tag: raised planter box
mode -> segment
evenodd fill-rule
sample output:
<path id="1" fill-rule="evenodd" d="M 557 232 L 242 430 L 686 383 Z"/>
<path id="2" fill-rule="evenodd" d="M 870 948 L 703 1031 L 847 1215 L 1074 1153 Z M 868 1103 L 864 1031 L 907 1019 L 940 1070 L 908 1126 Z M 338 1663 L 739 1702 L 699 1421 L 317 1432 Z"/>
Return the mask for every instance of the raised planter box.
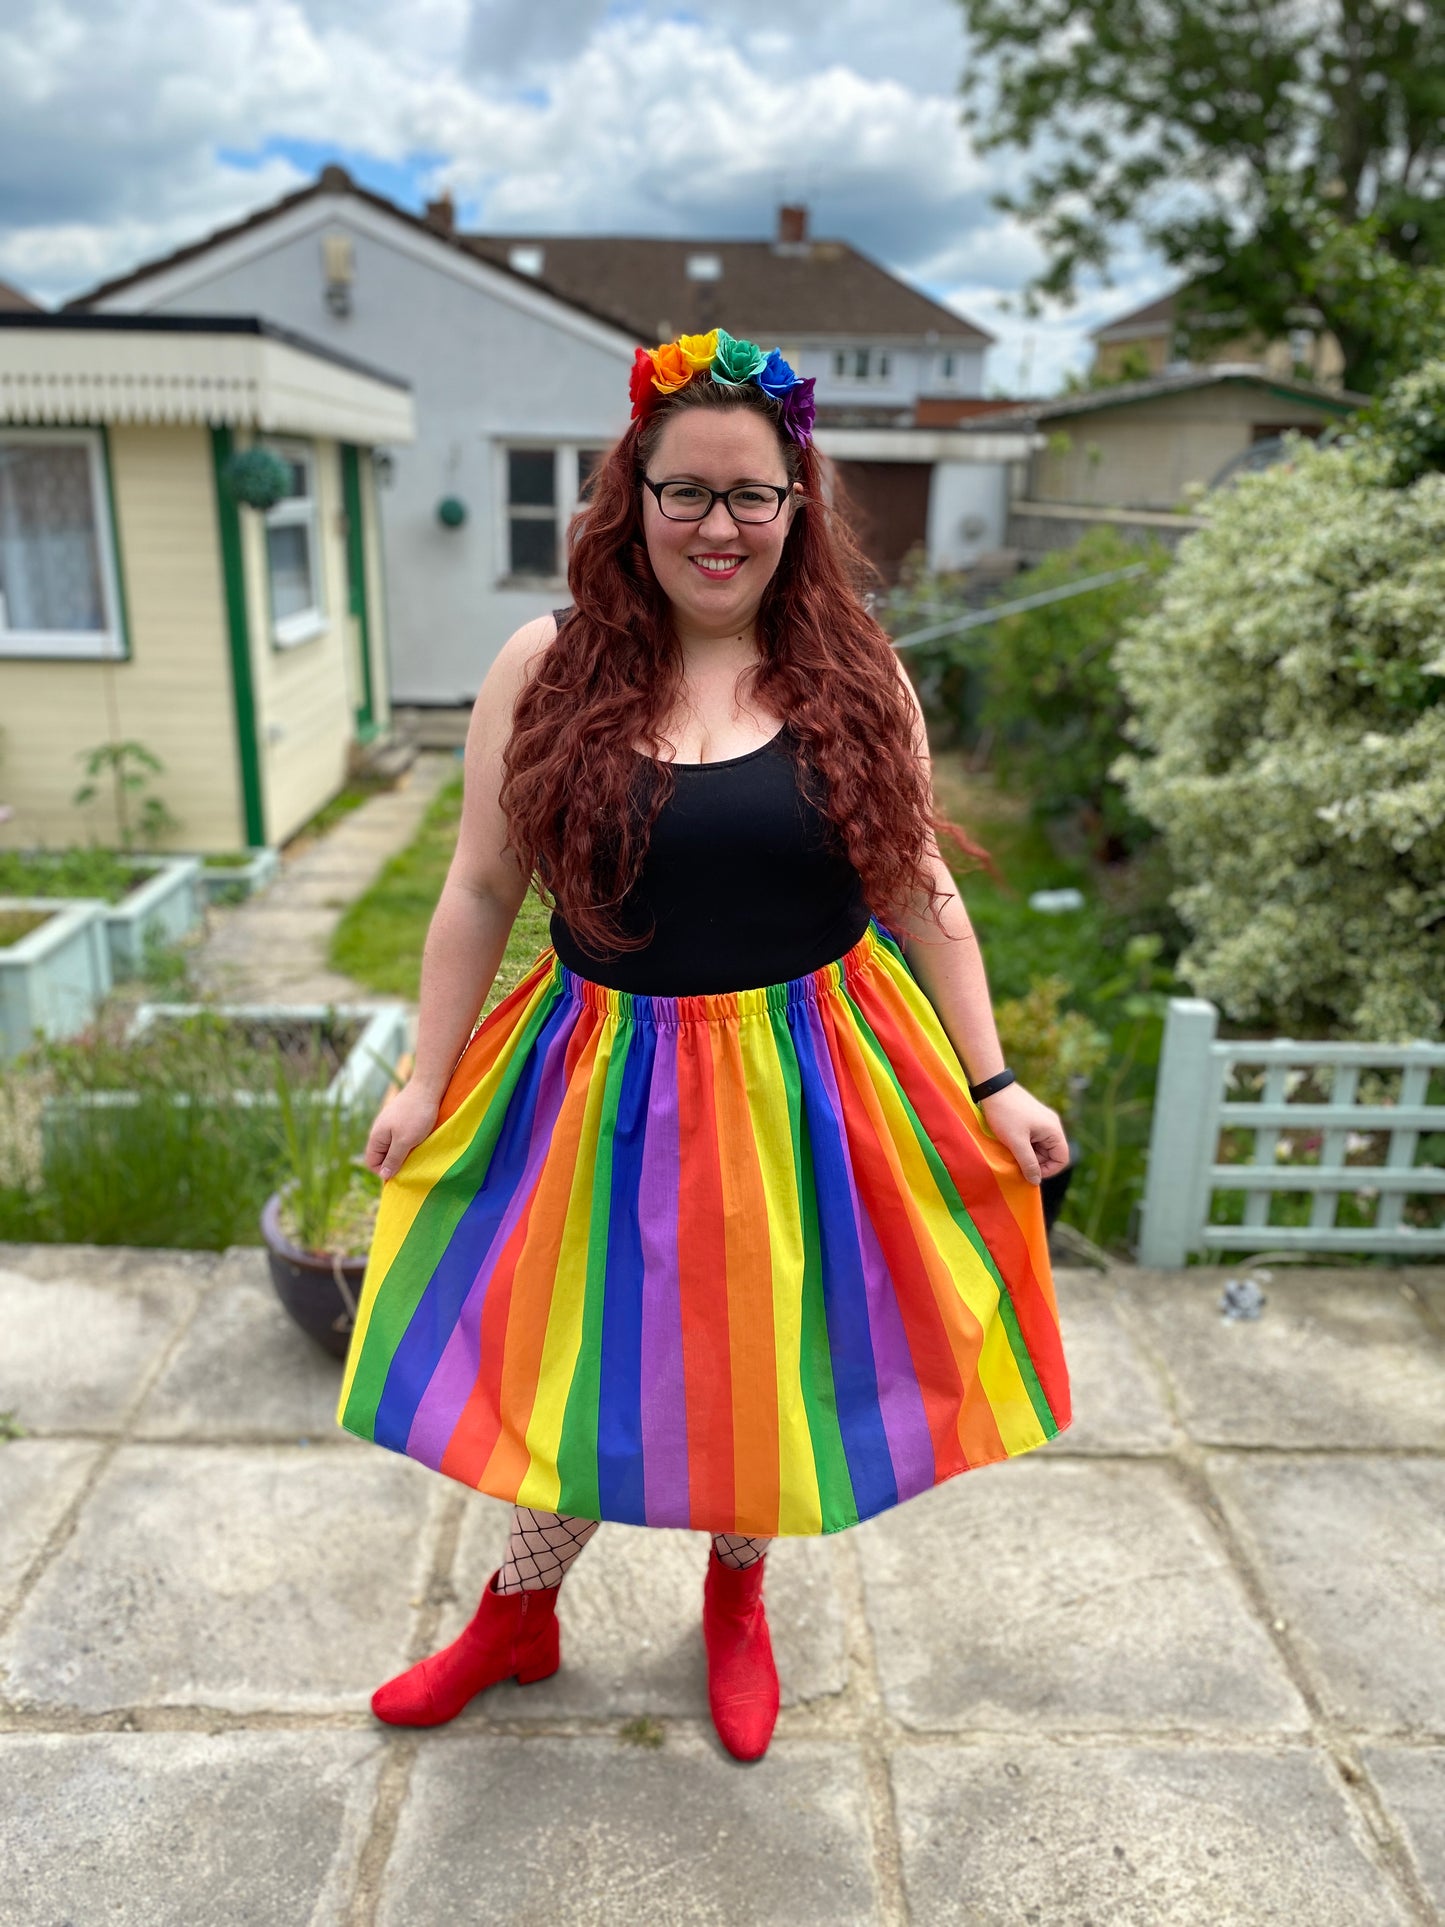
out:
<path id="1" fill-rule="evenodd" d="M 213 1005 L 149 1003 L 137 1007 L 126 1033 L 131 1039 L 168 1019 L 193 1015 L 205 1009 L 215 1014 L 282 1026 L 350 1018 L 360 1023 L 361 1029 L 340 1067 L 326 1086 L 292 1092 L 297 1102 L 327 1102 L 379 1107 L 392 1081 L 393 1068 L 409 1047 L 407 1007 L 401 1003 L 378 1006 L 233 1004 Z M 54 1131 L 65 1119 L 85 1110 L 124 1109 L 140 1102 L 136 1090 L 94 1090 L 44 1099 L 40 1123 L 42 1141 L 48 1153 Z M 267 1082 L 254 1089 L 238 1088 L 221 1101 L 244 1105 L 276 1105 L 275 1090 Z M 177 1092 L 174 1100 L 178 1105 L 190 1102 L 187 1093 Z"/>
<path id="2" fill-rule="evenodd" d="M 153 870 L 154 874 L 119 903 L 106 906 L 106 926 L 110 943 L 113 974 L 117 981 L 141 975 L 146 942 L 151 938 L 167 944 L 176 942 L 203 922 L 206 893 L 201 878 L 201 860 L 193 856 L 171 857 L 129 857 L 121 859 L 133 868 Z"/>
<path id="3" fill-rule="evenodd" d="M 167 1019 L 184 1018 L 208 1009 L 216 1016 L 243 1018 L 254 1023 L 321 1023 L 329 1018 L 360 1021 L 361 1032 L 332 1081 L 317 1095 L 330 1102 L 379 1105 L 390 1083 L 392 1068 L 408 1047 L 407 1007 L 400 1003 L 371 1006 L 308 1004 L 222 1004 L 209 1006 L 158 1002 L 139 1005 L 126 1032 L 132 1039 Z M 274 1093 L 267 1089 L 255 1095 L 274 1102 Z"/>
<path id="4" fill-rule="evenodd" d="M 280 870 L 279 852 L 270 845 L 250 849 L 246 863 L 220 865 L 201 856 L 201 881 L 208 902 L 213 904 L 239 902 L 258 893 L 272 882 Z"/>
<path id="5" fill-rule="evenodd" d="M 86 1028 L 113 983 L 112 959 L 105 921 L 107 906 L 102 900 L 29 897 L 0 897 L 0 908 L 48 913 L 45 922 L 16 942 L 0 948 L 0 1062 L 12 1059 L 42 1036 L 63 1040 Z"/>

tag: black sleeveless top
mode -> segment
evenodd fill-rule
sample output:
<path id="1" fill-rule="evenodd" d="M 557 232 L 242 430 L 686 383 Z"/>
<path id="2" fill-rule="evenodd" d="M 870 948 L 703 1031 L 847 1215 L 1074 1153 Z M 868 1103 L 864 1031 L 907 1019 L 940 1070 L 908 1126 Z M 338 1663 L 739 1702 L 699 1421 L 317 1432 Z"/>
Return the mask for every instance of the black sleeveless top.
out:
<path id="1" fill-rule="evenodd" d="M 684 996 L 754 988 L 805 975 L 840 957 L 864 935 L 870 916 L 859 875 L 818 802 L 819 786 L 786 724 L 771 740 L 748 753 L 703 764 L 674 763 L 676 790 L 657 816 L 637 882 L 616 913 L 627 934 L 644 935 L 655 921 L 655 934 L 645 947 L 600 958 L 583 949 L 558 911 L 550 919 L 550 940 L 563 965 L 596 983 L 642 995 Z M 646 806 L 659 764 L 637 751 L 639 804 Z"/>

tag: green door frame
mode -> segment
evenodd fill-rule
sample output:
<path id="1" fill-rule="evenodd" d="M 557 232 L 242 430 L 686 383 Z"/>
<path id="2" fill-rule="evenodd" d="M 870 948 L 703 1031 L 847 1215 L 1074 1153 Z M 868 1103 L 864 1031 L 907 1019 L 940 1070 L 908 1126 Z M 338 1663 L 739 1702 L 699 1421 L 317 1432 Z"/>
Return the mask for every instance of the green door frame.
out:
<path id="1" fill-rule="evenodd" d="M 223 468 L 233 449 L 233 434 L 228 426 L 213 426 L 210 431 L 217 506 L 218 530 L 226 609 L 233 696 L 246 841 L 252 848 L 266 843 L 264 802 L 256 722 L 256 707 L 239 510 L 223 484 Z"/>
<path id="2" fill-rule="evenodd" d="M 350 613 L 357 620 L 362 662 L 362 698 L 355 715 L 358 738 L 364 742 L 376 734 L 373 679 L 371 631 L 367 590 L 365 538 L 361 489 L 359 449 L 353 443 L 341 443 L 343 495 L 347 535 L 347 555 Z"/>

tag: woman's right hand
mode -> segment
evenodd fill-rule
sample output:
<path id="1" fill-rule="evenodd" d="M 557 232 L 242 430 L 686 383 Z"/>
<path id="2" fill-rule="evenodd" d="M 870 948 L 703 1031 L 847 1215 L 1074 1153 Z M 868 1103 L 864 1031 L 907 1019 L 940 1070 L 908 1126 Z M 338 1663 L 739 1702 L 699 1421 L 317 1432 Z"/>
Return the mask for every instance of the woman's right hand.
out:
<path id="1" fill-rule="evenodd" d="M 440 1096 L 428 1094 L 424 1089 L 409 1083 L 385 1102 L 374 1120 L 363 1157 L 366 1167 L 386 1180 L 394 1176 L 412 1150 L 434 1130 L 440 1105 Z"/>

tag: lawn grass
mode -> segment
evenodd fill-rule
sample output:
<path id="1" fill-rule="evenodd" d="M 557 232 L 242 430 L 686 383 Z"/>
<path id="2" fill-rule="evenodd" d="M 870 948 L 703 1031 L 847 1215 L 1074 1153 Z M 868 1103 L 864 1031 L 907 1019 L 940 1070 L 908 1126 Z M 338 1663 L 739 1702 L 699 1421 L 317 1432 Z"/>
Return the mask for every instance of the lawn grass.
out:
<path id="1" fill-rule="evenodd" d="M 331 967 L 349 976 L 375 994 L 400 997 L 415 1002 L 419 997 L 422 954 L 427 931 L 455 850 L 462 804 L 463 782 L 460 771 L 436 793 L 411 844 L 389 860 L 372 886 L 349 906 L 337 925 L 327 958 Z M 480 1014 L 485 1015 L 517 985 L 549 941 L 547 910 L 530 891 L 514 924 L 503 959 Z"/>

